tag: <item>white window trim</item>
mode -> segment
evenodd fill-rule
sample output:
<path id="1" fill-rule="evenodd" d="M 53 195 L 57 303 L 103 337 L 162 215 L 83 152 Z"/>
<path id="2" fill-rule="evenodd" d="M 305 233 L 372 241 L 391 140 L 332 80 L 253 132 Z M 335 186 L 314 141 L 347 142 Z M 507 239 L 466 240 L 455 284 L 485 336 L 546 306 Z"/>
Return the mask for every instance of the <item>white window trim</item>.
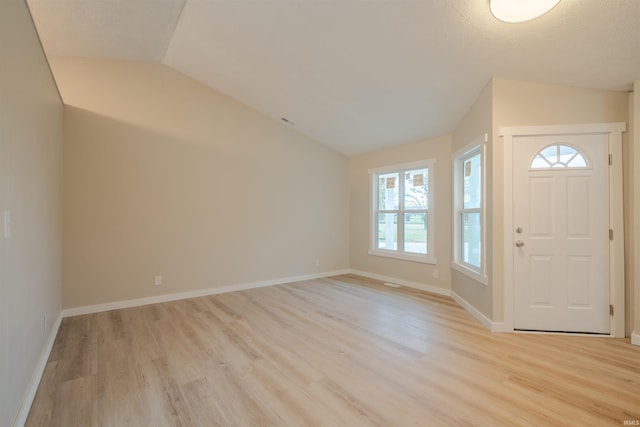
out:
<path id="1" fill-rule="evenodd" d="M 486 271 L 486 258 L 487 254 L 486 245 L 486 174 L 485 147 L 488 139 L 488 135 L 484 134 L 455 152 L 452 156 L 453 168 L 453 216 L 452 220 L 453 230 L 453 238 L 452 247 L 453 251 L 451 267 L 457 271 L 484 285 L 489 283 Z M 460 255 L 460 251 L 461 247 L 460 243 L 461 235 L 459 215 L 462 209 L 462 199 L 463 195 L 460 190 L 461 186 L 462 163 L 466 159 L 476 154 L 478 151 L 480 155 L 481 171 L 481 205 L 480 209 L 481 223 L 481 266 L 479 269 L 461 260 Z"/>
<path id="2" fill-rule="evenodd" d="M 370 209 L 370 225 L 369 230 L 370 238 L 368 254 L 371 255 L 430 264 L 437 264 L 437 258 L 432 254 L 435 250 L 435 220 L 434 222 L 435 210 L 434 206 L 435 192 L 434 178 L 436 159 L 426 159 L 424 160 L 394 165 L 371 169 L 369 169 L 369 175 L 371 202 Z M 404 170 L 416 169 L 418 168 L 428 168 L 428 174 L 427 227 L 427 255 L 421 254 L 381 249 L 377 248 L 376 235 L 377 237 L 377 223 L 373 213 L 377 210 L 378 202 L 378 194 L 374 181 L 374 177 L 377 181 L 377 175 L 392 172 Z M 398 244 L 404 238 L 401 226 L 398 235 Z"/>

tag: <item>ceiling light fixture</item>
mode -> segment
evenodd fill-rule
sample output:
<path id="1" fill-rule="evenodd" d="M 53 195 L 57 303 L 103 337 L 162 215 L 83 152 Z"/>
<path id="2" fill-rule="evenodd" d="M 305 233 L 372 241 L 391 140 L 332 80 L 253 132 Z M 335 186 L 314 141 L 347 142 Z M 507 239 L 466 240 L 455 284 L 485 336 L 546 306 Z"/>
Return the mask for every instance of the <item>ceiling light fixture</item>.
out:
<path id="1" fill-rule="evenodd" d="M 504 22 L 511 23 L 519 23 L 528 21 L 536 18 L 546 13 L 558 4 L 560 0 L 490 0 L 490 9 L 495 18 Z"/>

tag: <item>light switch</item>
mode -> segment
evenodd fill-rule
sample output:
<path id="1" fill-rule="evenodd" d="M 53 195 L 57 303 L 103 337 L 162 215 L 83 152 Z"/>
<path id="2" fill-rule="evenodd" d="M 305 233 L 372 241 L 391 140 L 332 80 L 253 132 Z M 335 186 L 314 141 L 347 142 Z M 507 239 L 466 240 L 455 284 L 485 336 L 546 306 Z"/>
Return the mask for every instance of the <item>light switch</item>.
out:
<path id="1" fill-rule="evenodd" d="M 11 216 L 11 212 L 7 210 L 3 212 L 3 240 L 7 240 L 11 238 L 11 223 L 12 225 Z"/>

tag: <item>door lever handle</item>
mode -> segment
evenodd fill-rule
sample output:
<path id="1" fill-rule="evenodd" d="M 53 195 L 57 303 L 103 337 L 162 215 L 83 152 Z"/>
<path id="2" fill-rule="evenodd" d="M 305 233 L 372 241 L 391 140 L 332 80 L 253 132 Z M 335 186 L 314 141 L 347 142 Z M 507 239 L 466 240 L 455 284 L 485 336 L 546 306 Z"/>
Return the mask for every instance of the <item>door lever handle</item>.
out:
<path id="1" fill-rule="evenodd" d="M 524 246 L 524 242 L 519 240 L 515 242 L 515 246 L 521 248 L 519 247 L 523 247 Z"/>

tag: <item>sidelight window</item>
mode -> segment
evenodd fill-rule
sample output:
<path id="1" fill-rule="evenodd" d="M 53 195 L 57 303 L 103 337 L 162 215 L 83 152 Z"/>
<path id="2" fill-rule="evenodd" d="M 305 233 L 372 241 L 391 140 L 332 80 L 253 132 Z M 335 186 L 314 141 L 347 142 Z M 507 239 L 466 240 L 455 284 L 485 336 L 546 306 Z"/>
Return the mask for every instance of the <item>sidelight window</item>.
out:
<path id="1" fill-rule="evenodd" d="M 482 137 L 455 153 L 453 159 L 454 208 L 453 213 L 453 268 L 483 283 L 487 283 L 485 271 L 485 250 L 484 209 L 485 205 L 484 186 L 484 145 Z"/>

